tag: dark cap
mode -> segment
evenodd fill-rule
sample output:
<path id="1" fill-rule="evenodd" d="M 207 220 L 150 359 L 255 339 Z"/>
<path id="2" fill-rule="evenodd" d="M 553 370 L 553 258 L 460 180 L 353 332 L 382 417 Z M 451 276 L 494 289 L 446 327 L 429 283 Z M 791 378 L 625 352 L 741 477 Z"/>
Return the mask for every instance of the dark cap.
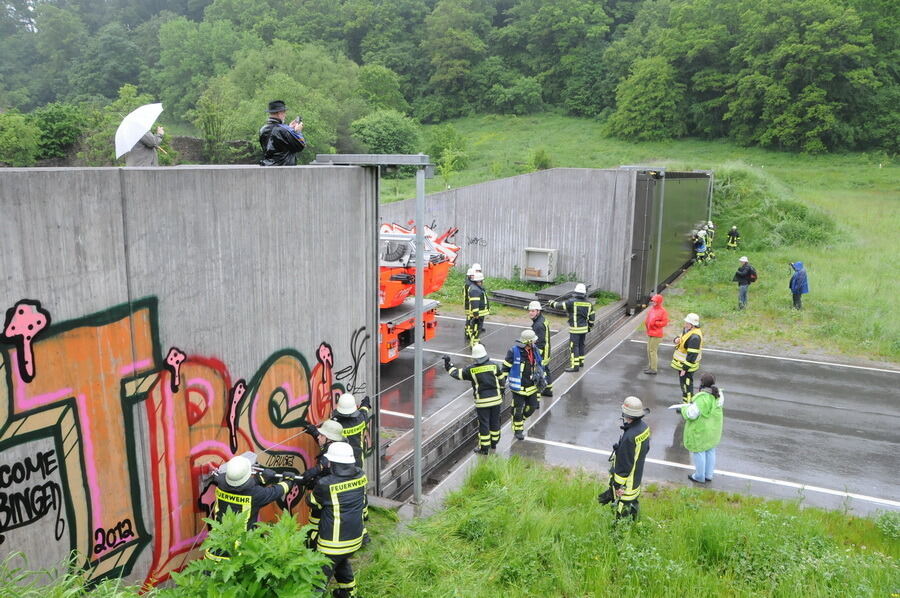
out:
<path id="1" fill-rule="evenodd" d="M 277 100 L 269 102 L 268 107 L 268 113 L 275 113 L 283 111 L 286 111 L 286 106 L 283 100 Z"/>
<path id="2" fill-rule="evenodd" d="M 715 378 L 712 374 L 708 373 L 704 373 L 700 378 L 701 386 L 706 387 L 710 387 L 715 385 Z"/>

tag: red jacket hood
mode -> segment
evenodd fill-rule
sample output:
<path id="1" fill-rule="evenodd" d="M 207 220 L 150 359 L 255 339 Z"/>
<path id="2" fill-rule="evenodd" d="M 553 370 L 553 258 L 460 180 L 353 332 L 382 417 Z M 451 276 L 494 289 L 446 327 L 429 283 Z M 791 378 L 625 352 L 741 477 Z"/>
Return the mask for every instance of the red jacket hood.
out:
<path id="1" fill-rule="evenodd" d="M 664 301 L 664 297 L 660 294 L 653 294 L 650 299 L 655 302 L 656 302 L 657 306 L 662 306 Z"/>

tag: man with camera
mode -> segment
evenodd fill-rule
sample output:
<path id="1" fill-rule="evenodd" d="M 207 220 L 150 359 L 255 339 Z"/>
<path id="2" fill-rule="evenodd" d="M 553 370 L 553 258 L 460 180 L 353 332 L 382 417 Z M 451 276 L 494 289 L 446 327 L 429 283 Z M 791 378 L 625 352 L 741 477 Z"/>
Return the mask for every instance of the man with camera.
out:
<path id="1" fill-rule="evenodd" d="M 258 163 L 262 166 L 291 166 L 296 165 L 296 154 L 302 151 L 307 145 L 302 131 L 303 127 L 302 118 L 298 116 L 288 124 L 284 124 L 287 112 L 285 103 L 279 99 L 268 103 L 268 110 L 269 118 L 259 131 L 259 142 L 263 152 L 263 159 Z"/>

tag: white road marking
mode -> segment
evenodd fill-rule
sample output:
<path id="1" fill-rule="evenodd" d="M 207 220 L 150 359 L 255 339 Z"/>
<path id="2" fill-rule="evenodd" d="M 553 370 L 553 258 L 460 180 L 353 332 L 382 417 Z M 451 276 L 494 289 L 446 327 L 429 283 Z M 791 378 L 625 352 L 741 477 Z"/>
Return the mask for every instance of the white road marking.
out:
<path id="1" fill-rule="evenodd" d="M 893 507 L 900 508 L 900 502 L 881 498 L 836 490 L 794 482 L 739 473 L 720 470 L 716 469 L 714 474 L 782 486 L 801 490 L 826 494 L 859 500 Z M 525 437 L 527 441 L 606 456 L 610 455 L 611 451 L 530 437 Z M 680 463 L 650 458 L 648 457 L 645 462 L 666 466 L 689 470 L 695 469 L 693 465 L 688 465 Z"/>
<path id="2" fill-rule="evenodd" d="M 484 324 L 487 325 L 510 327 L 522 329 L 530 328 L 530 324 L 521 324 L 523 325 L 495 322 L 485 321 Z M 440 319 L 444 319 L 460 321 L 466 321 L 466 319 L 458 317 L 442 315 L 437 315 L 436 318 Z M 559 331 L 551 328 L 551 329 L 551 335 Z M 523 311 L 527 316 L 527 311 Z"/>
<path id="3" fill-rule="evenodd" d="M 900 374 L 900 370 L 895 370 L 854 365 L 797 358 L 769 355 L 764 355 L 745 352 L 708 348 L 704 348 L 702 352 L 710 352 L 731 354 L 762 358 L 813 364 L 856 369 L 894 374 Z M 636 339 L 630 339 L 632 343 L 646 344 L 647 341 Z"/>

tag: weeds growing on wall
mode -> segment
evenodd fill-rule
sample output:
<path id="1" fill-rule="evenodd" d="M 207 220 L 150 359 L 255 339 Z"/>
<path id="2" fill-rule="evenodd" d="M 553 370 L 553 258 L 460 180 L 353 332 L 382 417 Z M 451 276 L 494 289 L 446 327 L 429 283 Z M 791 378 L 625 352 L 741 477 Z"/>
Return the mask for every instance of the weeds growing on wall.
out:
<path id="1" fill-rule="evenodd" d="M 89 585 L 86 576 L 79 573 L 76 567 L 77 560 L 73 557 L 68 564 L 61 562 L 59 571 L 50 569 L 37 571 L 29 570 L 27 560 L 21 552 L 10 552 L 0 563 L 0 598 L 79 598 L 86 595 L 92 598 L 130 598 L 139 596 L 139 586 L 125 584 L 120 578 L 108 579 L 96 585 Z"/>
<path id="2" fill-rule="evenodd" d="M 649 485 L 642 500 L 642 520 L 636 524 L 615 521 L 610 509 L 596 503 L 601 482 L 587 473 L 547 467 L 525 459 L 488 458 L 481 461 L 462 488 L 447 499 L 447 509 L 428 519 L 411 522 L 408 531 L 381 538 L 373 557 L 358 576 L 361 592 L 382 598 L 420 596 L 463 596 L 470 598 L 572 596 L 621 596 L 625 587 L 642 596 L 887 596 L 900 585 L 900 546 L 871 520 L 801 506 L 796 502 L 780 502 L 692 488 L 664 489 Z"/>

